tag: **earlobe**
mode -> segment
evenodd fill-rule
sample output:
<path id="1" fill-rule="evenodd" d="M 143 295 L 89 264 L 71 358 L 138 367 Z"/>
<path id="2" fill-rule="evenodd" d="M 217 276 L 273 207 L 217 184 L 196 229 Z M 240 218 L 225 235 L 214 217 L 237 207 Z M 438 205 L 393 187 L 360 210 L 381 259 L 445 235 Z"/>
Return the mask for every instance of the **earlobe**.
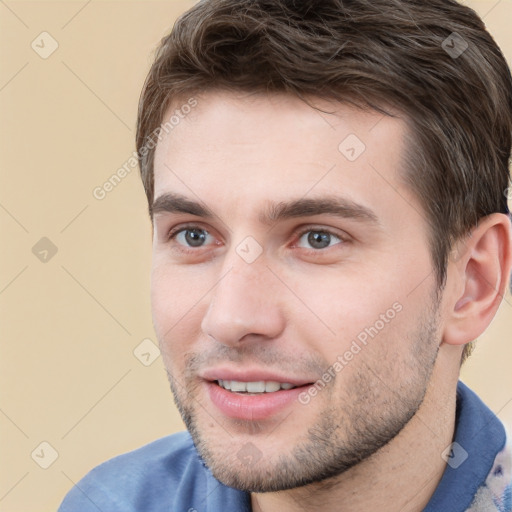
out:
<path id="1" fill-rule="evenodd" d="M 510 220 L 507 215 L 495 213 L 484 218 L 467 238 L 459 243 L 459 258 L 449 263 L 448 278 L 452 283 L 446 289 L 458 290 L 446 299 L 447 313 L 443 339 L 446 344 L 462 345 L 477 339 L 491 322 L 497 311 L 506 292 L 512 263 L 512 238 Z"/>

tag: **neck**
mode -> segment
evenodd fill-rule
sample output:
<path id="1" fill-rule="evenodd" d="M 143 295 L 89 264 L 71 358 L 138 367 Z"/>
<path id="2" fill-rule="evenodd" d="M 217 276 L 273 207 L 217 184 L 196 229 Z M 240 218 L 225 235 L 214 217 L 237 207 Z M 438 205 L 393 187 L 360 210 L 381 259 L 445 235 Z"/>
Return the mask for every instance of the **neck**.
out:
<path id="1" fill-rule="evenodd" d="M 455 426 L 456 398 L 456 388 L 459 372 L 460 348 L 442 345 L 422 404 L 414 416 L 397 436 L 373 455 L 341 475 L 330 480 L 276 493 L 251 494 L 253 512 L 293 512 L 311 510 L 355 512 L 362 510 L 378 510 L 382 512 L 422 512 L 439 483 L 446 465 L 441 455 L 452 442 Z"/>

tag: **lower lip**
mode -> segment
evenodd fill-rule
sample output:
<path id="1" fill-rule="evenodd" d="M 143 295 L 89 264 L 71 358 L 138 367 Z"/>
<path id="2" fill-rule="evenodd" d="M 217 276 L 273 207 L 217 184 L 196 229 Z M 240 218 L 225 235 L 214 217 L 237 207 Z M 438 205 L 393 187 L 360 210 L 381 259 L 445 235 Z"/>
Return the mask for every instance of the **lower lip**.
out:
<path id="1" fill-rule="evenodd" d="M 310 386 L 309 385 L 297 387 L 289 390 L 281 390 L 269 393 L 264 393 L 257 395 L 246 395 L 228 391 L 223 388 L 216 383 L 207 381 L 206 383 L 210 399 L 223 414 L 231 418 L 245 420 L 264 420 L 280 412 L 293 403 L 298 401 L 298 395 Z"/>

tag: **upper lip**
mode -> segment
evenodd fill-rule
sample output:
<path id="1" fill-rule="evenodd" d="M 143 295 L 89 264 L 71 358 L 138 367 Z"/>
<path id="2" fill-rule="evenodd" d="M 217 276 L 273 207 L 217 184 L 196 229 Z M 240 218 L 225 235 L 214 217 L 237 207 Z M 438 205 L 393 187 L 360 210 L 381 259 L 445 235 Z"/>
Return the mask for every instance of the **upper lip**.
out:
<path id="1" fill-rule="evenodd" d="M 314 383 L 317 379 L 304 379 L 299 377 L 287 376 L 266 370 L 254 369 L 243 369 L 239 368 L 235 369 L 223 368 L 218 367 L 205 370 L 198 375 L 205 380 L 210 381 L 227 380 L 231 381 L 248 382 L 271 381 L 281 383 L 289 383 L 295 386 L 301 386 Z"/>

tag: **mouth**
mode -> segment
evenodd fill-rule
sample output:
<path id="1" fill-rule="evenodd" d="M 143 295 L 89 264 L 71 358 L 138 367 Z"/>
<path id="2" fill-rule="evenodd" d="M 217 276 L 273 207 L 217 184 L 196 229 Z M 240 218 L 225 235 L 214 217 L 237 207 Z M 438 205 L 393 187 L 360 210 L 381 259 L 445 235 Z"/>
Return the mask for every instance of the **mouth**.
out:
<path id="1" fill-rule="evenodd" d="M 290 383 L 282 383 L 274 381 L 259 381 L 249 382 L 230 380 L 217 380 L 216 383 L 224 389 L 235 393 L 251 395 L 260 395 L 264 393 L 273 393 L 282 390 L 289 390 L 298 387 Z"/>
<path id="2" fill-rule="evenodd" d="M 238 420 L 257 421 L 274 418 L 289 412 L 295 407 L 300 411 L 303 406 L 298 399 L 299 395 L 311 386 L 314 382 L 282 382 L 278 380 L 243 380 L 218 379 L 212 380 L 203 380 L 207 393 L 216 410 L 225 417 Z"/>

